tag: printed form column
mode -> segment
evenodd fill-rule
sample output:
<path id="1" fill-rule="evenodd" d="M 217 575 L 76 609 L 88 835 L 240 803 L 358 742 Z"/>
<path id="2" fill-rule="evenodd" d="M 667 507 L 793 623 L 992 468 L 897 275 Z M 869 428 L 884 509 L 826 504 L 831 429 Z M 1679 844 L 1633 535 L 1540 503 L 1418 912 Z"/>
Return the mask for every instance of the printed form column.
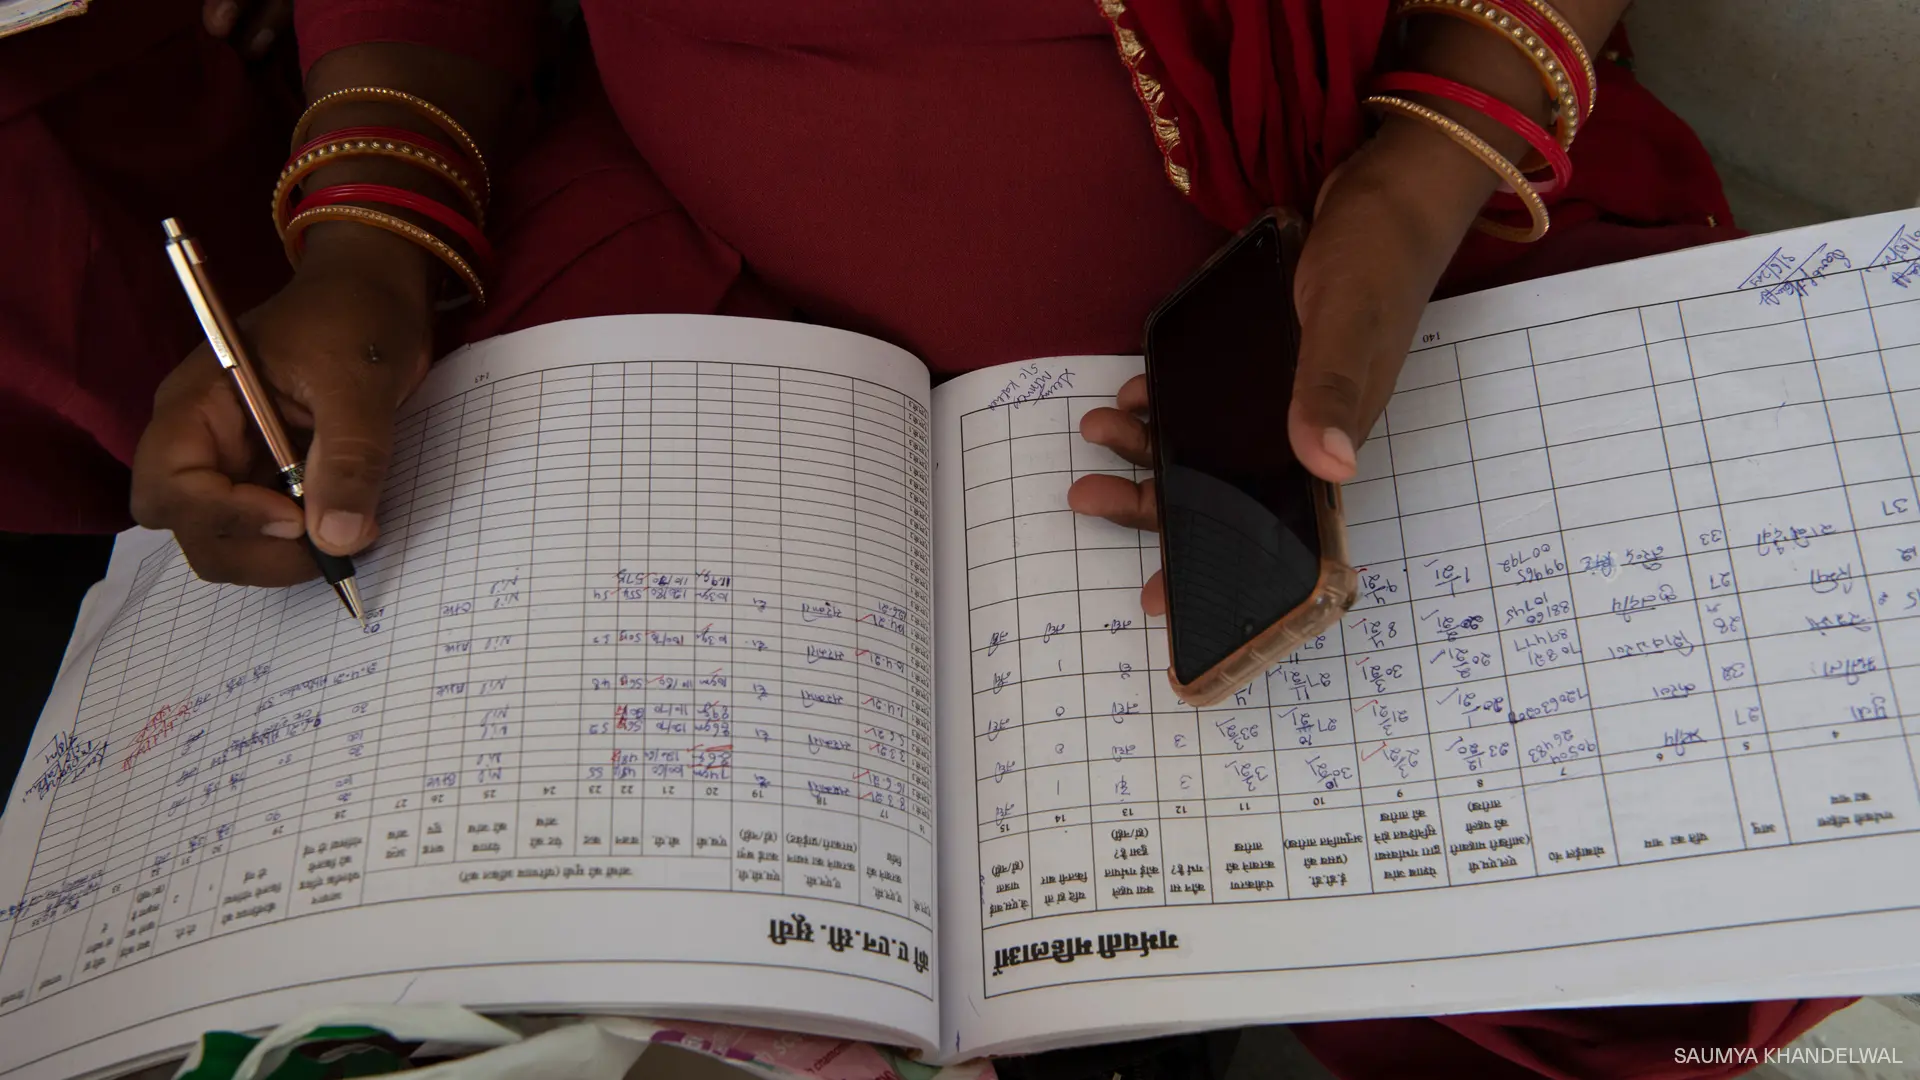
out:
<path id="1" fill-rule="evenodd" d="M 1023 722 L 1027 827 L 1034 914 L 1048 915 L 1090 910 L 1106 892 L 1125 899 L 1139 879 L 1133 840 L 1111 838 L 1133 828 L 1118 825 L 1123 811 L 1135 815 L 1151 793 L 1135 791 L 1127 774 L 1109 766 L 1141 753 L 1150 722 L 1115 715 L 1109 702 L 1094 716 L 1082 673 L 1074 516 L 1065 503 L 1071 468 L 1066 401 L 1055 399 L 1008 404 L 1013 570 L 1017 602 L 1016 636 Z M 1104 758 L 1100 792 L 1093 791 L 1091 758 Z M 1095 879 L 1102 869 L 1114 872 L 1111 878 Z"/>
<path id="2" fill-rule="evenodd" d="M 855 623 L 857 646 L 846 659 L 856 678 L 859 729 L 857 736 L 861 805 L 861 903 L 904 916 L 911 916 L 909 877 L 917 814 L 930 800 L 915 779 L 919 743 L 914 732 L 909 676 L 909 605 L 907 453 L 899 394 L 882 386 L 855 379 L 852 398 L 854 505 L 858 618 Z"/>
<path id="3" fill-rule="evenodd" d="M 493 383 L 466 392 L 462 409 L 446 550 L 442 566 L 441 607 L 435 635 L 436 652 L 426 758 L 423 773 L 423 796 L 418 863 L 423 866 L 451 863 L 462 848 L 459 825 L 461 782 L 467 775 L 467 701 L 470 652 L 461 647 L 473 637 L 477 565 Z M 502 736 L 518 729 L 519 716 L 502 722 Z"/>
<path id="4" fill-rule="evenodd" d="M 733 371 L 734 455 L 733 483 L 734 523 L 731 601 L 732 648 L 727 676 L 732 704 L 733 769 L 731 778 L 734 856 L 732 889 L 780 894 L 785 880 L 782 795 L 789 781 L 784 760 L 787 738 L 783 712 L 788 701 L 782 666 L 784 643 L 780 619 L 788 606 L 783 596 L 781 560 L 781 485 L 780 378 L 779 368 L 741 365 Z"/>
<path id="5" fill-rule="evenodd" d="M 331 626 L 333 637 L 325 686 L 312 696 L 316 725 L 300 738 L 309 746 L 310 758 L 301 827 L 299 857 L 289 916 L 356 906 L 363 888 L 372 777 L 365 767 L 370 739 L 377 740 L 381 685 L 378 678 L 385 652 L 384 632 L 370 632 L 338 610 L 338 601 L 327 588 L 326 599 L 334 600 L 333 611 L 320 619 Z"/>
<path id="6" fill-rule="evenodd" d="M 860 827 L 857 682 L 845 659 L 858 650 L 856 556 L 852 379 L 786 368 L 782 371 L 783 512 L 783 575 L 788 595 L 786 634 L 787 730 L 794 775 L 786 812 L 788 873 L 787 894 L 859 903 Z"/>
<path id="7" fill-rule="evenodd" d="M 496 449 L 514 455 L 514 464 L 494 466 L 494 472 L 514 471 L 512 485 L 497 501 L 523 529 L 519 544 L 501 553 L 515 552 L 519 561 L 486 570 L 482 576 L 484 615 L 494 614 L 474 663 L 509 681 L 505 697 L 492 705 L 519 721 L 511 745 L 520 764 L 502 793 L 514 798 L 510 838 L 500 850 L 519 855 L 573 855 L 579 840 L 580 746 L 585 714 L 598 705 L 584 659 L 589 530 L 594 481 L 607 482 L 595 469 L 618 477 L 619 430 L 597 414 L 601 394 L 620 399 L 620 365 L 581 365 L 545 371 L 524 396 L 505 398 L 512 381 L 496 390 L 494 426 L 512 425 Z M 487 517 L 494 519 L 496 499 L 490 492 Z"/>
<path id="8" fill-rule="evenodd" d="M 347 721 L 349 709 L 329 718 L 325 701 L 332 682 L 331 658 L 347 639 L 341 631 L 360 638 L 359 627 L 346 617 L 333 590 L 317 580 L 294 590 L 285 600 L 276 654 L 281 662 L 251 708 L 250 744 L 240 806 L 242 829 L 258 829 L 254 837 L 266 840 L 248 853 L 250 879 L 242 890 L 254 894 L 245 926 L 302 913 L 310 908 L 315 897 L 334 890 L 314 886 L 309 849 L 327 844 L 333 810 L 318 808 L 322 793 L 311 786 L 319 733 L 333 720 Z M 361 666 L 342 664 L 340 671 Z"/>
<path id="9" fill-rule="evenodd" d="M 430 711 L 432 707 L 442 580 L 440 562 L 447 550 L 462 411 L 462 397 L 457 395 L 414 414 L 423 429 L 414 478 L 409 540 L 405 551 L 400 584 L 392 604 L 397 621 L 381 717 L 380 752 L 374 775 L 374 817 L 369 872 L 408 869 L 418 864 Z M 369 897 L 392 895 L 381 891 L 387 879 L 371 876 Z"/>
<path id="10" fill-rule="evenodd" d="M 495 390 L 493 452 L 502 457 L 489 466 L 487 509 L 489 535 L 502 533 L 497 562 L 484 547 L 477 600 L 474 674 L 485 705 L 479 722 L 511 725 L 495 745 L 480 744 L 474 764 L 486 775 L 500 764 L 499 753 L 509 754 L 499 796 L 515 805 L 496 807 L 492 823 L 501 855 L 571 855 L 577 842 L 578 742 L 591 695 L 583 661 L 590 472 L 594 460 L 609 461 L 607 450 L 593 446 L 595 383 L 608 366 L 580 365 L 507 380 Z"/>
<path id="11" fill-rule="evenodd" d="M 1480 786 L 1511 764 L 1504 733 L 1474 725 L 1485 702 L 1505 698 L 1492 624 L 1471 451 L 1454 349 L 1442 346 L 1410 355 L 1380 431 L 1366 447 L 1381 456 L 1374 468 L 1391 476 L 1399 527 L 1400 572 L 1409 606 L 1370 620 L 1349 619 L 1347 676 L 1354 705 L 1351 755 L 1334 746 L 1334 759 L 1355 762 L 1364 803 L 1372 888 L 1424 887 L 1463 879 L 1467 865 L 1490 852 L 1487 838 L 1466 836 L 1445 797 Z M 1404 696 L 1410 687 L 1423 687 L 1416 706 Z M 1343 772 L 1326 779 L 1347 785 Z"/>
<path id="12" fill-rule="evenodd" d="M 1508 697 L 1494 611 L 1491 574 L 1472 443 L 1455 350 L 1443 347 L 1422 354 L 1402 372 L 1400 392 L 1389 406 L 1388 418 L 1419 665 L 1439 791 L 1438 816 L 1447 859 L 1442 876 L 1450 884 L 1532 873 L 1524 824 L 1490 835 L 1492 821 L 1513 819 L 1491 812 L 1484 791 L 1518 790 L 1520 778 L 1512 726 L 1503 722 L 1498 704 Z M 1376 744 L 1365 751 L 1386 755 Z"/>
<path id="13" fill-rule="evenodd" d="M 1871 404 L 1842 399 L 1832 415 L 1798 291 L 1749 291 L 1681 303 L 1680 314 L 1706 420 L 1704 434 L 1733 557 L 1733 578 L 1750 638 L 1751 656 L 1790 842 L 1890 830 L 1875 811 L 1889 810 L 1903 828 L 1916 815 L 1912 765 L 1890 753 L 1902 733 L 1856 529 L 1871 524 L 1854 518 L 1837 440 L 1849 434 L 1836 421 L 1849 414 L 1868 433 L 1888 431 L 1883 410 L 1876 425 Z M 1865 343 L 1857 323 L 1850 335 L 1839 325 L 1822 324 L 1822 341 L 1838 350 Z"/>
<path id="14" fill-rule="evenodd" d="M 648 608 L 644 668 L 625 674 L 630 685 L 620 688 L 623 695 L 630 693 L 637 675 L 645 696 L 643 768 L 648 855 L 685 858 L 693 852 L 693 815 L 691 762 L 693 752 L 694 652 L 697 629 L 691 584 L 697 572 L 697 364 L 663 361 L 653 366 L 649 503 L 650 549 L 644 582 Z M 649 881 L 670 881 L 663 870 Z"/>
<path id="15" fill-rule="evenodd" d="M 1732 555 L 1705 437 L 1702 396 L 1697 387 L 1677 304 L 1664 304 L 1639 311 L 1659 411 L 1702 642 L 1707 652 L 1708 677 L 1741 829 L 1740 843 L 1749 848 L 1788 842 L 1763 709 L 1755 685 L 1756 676 Z M 1688 752 L 1689 744 L 1674 749 Z"/>
<path id="16" fill-rule="evenodd" d="M 1920 264 L 1912 258 L 1920 249 L 1920 229 L 1903 225 L 1901 233 L 1885 245 L 1875 268 L 1858 275 L 1869 304 L 1883 376 L 1899 434 L 1841 444 L 1842 465 L 1849 477 L 1889 475 L 1902 464 L 1910 483 L 1920 462 Z M 1881 495 L 1895 514 L 1882 513 L 1883 525 L 1861 541 L 1864 560 L 1874 590 L 1881 636 L 1890 656 L 1920 657 L 1920 535 L 1897 501 L 1904 496 L 1896 489 Z M 1892 672 L 1894 691 L 1908 741 L 1910 761 L 1920 782 L 1920 664 L 1902 664 Z M 1885 261 L 1896 244 L 1905 261 Z M 1809 298 L 1808 314 L 1827 308 Z M 1895 440 L 1904 452 L 1904 461 L 1894 455 Z"/>
<path id="17" fill-rule="evenodd" d="M 568 761 L 553 764 L 563 769 L 574 795 L 573 853 L 582 857 L 613 854 L 613 798 L 610 775 L 617 738 L 606 693 L 594 693 L 595 682 L 617 679 L 623 561 L 623 489 L 625 482 L 625 364 L 595 365 L 592 386 L 584 565 L 577 595 L 583 609 L 580 640 L 581 664 L 577 686 L 577 751 Z"/>
<path id="18" fill-rule="evenodd" d="M 1356 602 L 1328 638 L 1341 646 L 1332 658 L 1343 690 L 1341 700 L 1332 700 L 1335 678 L 1316 679 L 1307 672 L 1282 671 L 1269 680 L 1281 777 L 1283 823 L 1290 840 L 1286 854 L 1293 895 L 1313 895 L 1316 879 L 1326 876 L 1315 849 L 1305 844 L 1348 820 L 1345 809 L 1325 813 L 1326 797 L 1305 761 L 1330 749 L 1364 743 L 1389 765 L 1425 763 L 1426 778 L 1411 775 L 1392 789 L 1405 797 L 1362 812 L 1373 892 L 1445 885 L 1445 858 L 1433 847 L 1442 842 L 1425 701 L 1418 688 L 1412 612 L 1388 425 L 1384 415 L 1359 450 L 1355 477 L 1340 493 L 1357 584 Z"/>
<path id="19" fill-rule="evenodd" d="M 325 828 L 303 836 L 303 874 L 293 896 L 314 910 L 358 905 L 366 895 L 367 875 L 387 847 L 377 817 L 379 813 L 377 765 L 385 751 L 386 704 L 396 678 L 394 620 L 399 617 L 406 553 L 415 534 L 412 511 L 427 417 L 423 411 L 400 423 L 395 430 L 394 459 L 397 465 L 384 484 L 376 517 L 381 529 L 380 543 L 356 559 L 357 577 L 368 609 L 364 627 L 344 619 L 339 622 L 329 682 L 322 705 L 327 723 L 316 733 L 315 767 L 309 788 L 308 815 L 327 814 Z M 430 607 L 425 622 L 434 622 Z"/>
<path id="20" fill-rule="evenodd" d="M 904 678 L 908 686 L 909 728 L 913 749 L 909 764 L 913 795 L 914 836 L 910 839 L 909 888 L 914 917 L 923 924 L 932 923 L 938 884 L 938 867 L 934 852 L 935 796 L 935 707 L 933 691 L 933 578 L 932 441 L 928 410 L 921 402 L 905 395 L 897 395 L 905 447 L 902 466 L 905 491 L 905 527 L 907 551 L 908 628 Z"/>
<path id="21" fill-rule="evenodd" d="M 596 781 L 605 783 L 604 793 L 611 801 L 611 854 L 637 857 L 646 853 L 644 811 L 645 679 L 649 606 L 645 581 L 650 556 L 653 364 L 632 361 L 624 366 L 620 526 L 618 570 L 608 586 L 615 604 L 614 659 L 606 672 L 588 674 L 589 701 L 583 708 L 589 723 L 609 725 L 610 750 L 603 763 L 587 762 L 589 790 Z M 598 693 L 595 678 L 605 680 L 611 694 Z M 606 768 L 602 777 L 592 773 L 596 763 Z"/>
<path id="22" fill-rule="evenodd" d="M 137 932 L 142 923 L 132 914 L 149 903 L 145 844 L 155 817 L 161 809 L 151 757 L 170 726 L 174 712 L 162 697 L 162 683 L 174 658 L 173 634 L 179 612 L 156 613 L 181 603 L 189 588 L 203 588 L 182 557 L 162 563 L 166 568 L 147 592 L 117 713 L 125 719 L 114 726 L 107 765 L 122 777 L 103 792 L 117 802 L 119 808 L 106 832 L 111 836 L 100 883 L 108 894 L 100 919 L 115 915 L 113 967 L 137 961 L 151 952 L 138 946 Z M 284 879 L 289 863 L 284 858 L 276 859 L 275 874 Z"/>
<path id="23" fill-rule="evenodd" d="M 1458 693 L 1432 694 L 1436 727 L 1463 724 L 1488 754 L 1479 763 L 1458 753 L 1437 763 L 1443 771 L 1441 812 L 1446 821 L 1453 883 L 1533 876 L 1544 861 L 1535 843 L 1538 824 L 1530 811 L 1528 766 L 1553 755 L 1539 745 L 1567 742 L 1586 721 L 1586 687 L 1578 675 L 1579 653 L 1561 522 L 1538 408 L 1538 387 L 1525 331 L 1460 342 L 1455 346 L 1482 533 L 1485 537 L 1492 606 L 1484 615 L 1496 661 L 1489 668 L 1505 677 L 1461 686 Z M 1566 711 L 1574 726 L 1543 727 Z M 1452 748 L 1461 735 L 1444 740 Z"/>
<path id="24" fill-rule="evenodd" d="M 1573 583 L 1575 609 L 1617 858 L 1625 862 L 1741 847 L 1738 815 L 1725 762 L 1674 486 L 1668 447 L 1682 448 L 1685 428 L 1663 432 L 1639 314 L 1631 309 L 1535 328 L 1530 335 L 1550 462 Z"/>
<path id="25" fill-rule="evenodd" d="M 968 575 L 969 645 L 973 688 L 974 756 L 983 919 L 986 926 L 1029 918 L 1035 913 L 1029 856 L 1025 715 L 1021 703 L 1019 605 L 1014 566 L 1014 514 L 1009 417 L 1006 409 L 990 408 L 962 416 L 962 470 Z"/>
<path id="26" fill-rule="evenodd" d="M 464 759 L 462 766 L 456 860 L 488 862 L 518 854 L 518 806 L 530 723 L 525 643 L 530 596 L 534 587 L 531 552 L 539 534 L 539 513 L 533 488 L 536 460 L 544 450 L 541 374 L 535 373 L 494 380 L 490 403 L 488 439 L 481 453 L 486 459 L 481 499 L 472 606 L 465 643 L 443 631 L 442 648 L 464 648 L 467 654 Z"/>
<path id="27" fill-rule="evenodd" d="M 156 954 L 205 938 L 207 927 L 190 918 L 206 841 L 207 820 L 219 787 L 215 779 L 221 766 L 210 761 L 219 755 L 218 745 L 224 737 L 221 711 L 222 695 L 218 687 L 225 677 L 248 590 L 222 586 L 214 590 L 213 606 L 198 633 L 200 660 L 189 683 L 189 704 L 177 742 L 173 776 L 167 789 L 167 823 L 156 830 L 155 843 L 170 840 L 160 922 L 155 938 Z M 75 945 L 72 941 L 60 942 L 57 933 L 52 944 L 70 957 Z M 69 964 L 62 959 L 57 965 L 63 975 Z"/>
<path id="28" fill-rule="evenodd" d="M 697 564 L 691 584 L 694 616 L 694 708 L 690 767 L 694 806 L 692 855 L 715 860 L 731 859 L 732 786 L 735 739 L 732 720 L 733 584 L 735 510 L 733 498 L 734 471 L 733 364 L 701 363 L 697 374 L 696 433 Z M 726 881 L 732 876 L 715 870 L 714 881 Z"/>
<path id="29" fill-rule="evenodd" d="M 1525 846 L 1504 848 L 1517 865 L 1489 868 L 1478 861 L 1480 850 L 1469 852 L 1456 882 L 1530 875 L 1580 856 L 1578 843 L 1564 843 L 1555 826 L 1584 825 L 1578 780 L 1599 777 L 1561 520 L 1544 429 L 1539 417 L 1539 387 L 1525 330 L 1461 342 L 1456 346 L 1483 529 L 1489 541 L 1487 570 L 1493 586 L 1492 622 L 1505 675 L 1505 694 L 1460 695 L 1447 702 L 1447 726 L 1463 723 L 1476 733 L 1486 733 L 1488 723 L 1510 725 L 1512 735 L 1497 770 L 1475 770 L 1460 756 L 1444 759 L 1443 808 L 1451 832 L 1488 843 L 1526 841 Z M 1576 784 L 1547 790 L 1536 803 L 1533 785 Z M 1570 798 L 1578 809 L 1561 816 L 1561 800 Z M 1587 854 L 1611 853 L 1611 840 Z"/>
<path id="30" fill-rule="evenodd" d="M 1191 710 L 1164 717 L 1153 711 L 1147 640 L 1139 598 L 1144 580 L 1139 553 L 1140 533 L 1101 519 L 1073 515 L 1073 569 L 1076 591 L 1077 648 L 1086 704 L 1084 724 L 1088 750 L 1095 861 L 1094 898 L 1101 909 L 1154 906 L 1168 902 L 1170 887 L 1200 886 L 1179 896 L 1193 900 L 1209 899 L 1205 869 L 1209 864 L 1198 755 L 1199 741 Z M 1046 402 L 1048 408 L 1063 406 L 1070 472 L 1056 481 L 1060 508 L 1071 483 L 1096 473 L 1137 481 L 1132 463 L 1079 435 L 1082 419 L 1092 408 L 1112 406 L 1112 398 L 1073 397 Z M 1166 845 L 1170 827 L 1177 831 L 1184 856 L 1176 867 Z"/>
<path id="31" fill-rule="evenodd" d="M 117 787 L 120 778 L 111 763 L 111 738 L 116 708 L 133 655 L 132 648 L 140 618 L 137 599 L 114 618 L 94 654 L 70 738 L 58 736 L 50 747 L 30 749 L 26 768 L 38 771 L 26 798 L 54 800 L 47 817 L 47 833 L 59 828 L 66 832 L 57 845 L 41 844 L 22 896 L 33 908 L 20 911 L 6 928 L 9 939 L 46 932 L 29 928 L 66 910 L 82 925 L 84 936 L 67 983 L 82 982 L 111 968 L 118 920 L 103 882 L 103 866 L 117 805 L 104 795 Z M 23 981 L 35 974 L 30 962 L 0 960 L 0 999 L 0 1013 L 29 999 L 31 984 L 10 977 L 18 970 Z M 22 941 L 22 953 L 37 946 Z"/>

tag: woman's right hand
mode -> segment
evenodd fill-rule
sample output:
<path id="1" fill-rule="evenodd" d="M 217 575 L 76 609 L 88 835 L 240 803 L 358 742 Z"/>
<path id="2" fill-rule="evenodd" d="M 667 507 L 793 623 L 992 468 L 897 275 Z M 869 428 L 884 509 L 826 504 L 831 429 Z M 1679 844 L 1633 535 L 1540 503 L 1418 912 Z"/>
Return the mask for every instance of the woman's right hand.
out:
<path id="1" fill-rule="evenodd" d="M 321 550 L 347 556 L 363 550 L 376 536 L 375 511 L 389 464 L 394 410 L 424 377 L 432 357 L 432 290 L 438 278 L 430 258 L 402 239 L 354 224 L 317 225 L 309 234 L 309 250 L 296 276 L 280 293 L 239 320 L 252 355 L 295 441 L 311 435 L 305 461 L 305 511 L 288 496 L 231 379 L 202 343 L 159 385 L 153 415 L 137 447 L 133 466 L 131 511 L 139 525 L 173 531 L 194 571 L 204 580 L 266 586 L 290 585 L 317 576 L 317 568 L 299 537 L 308 532 Z"/>

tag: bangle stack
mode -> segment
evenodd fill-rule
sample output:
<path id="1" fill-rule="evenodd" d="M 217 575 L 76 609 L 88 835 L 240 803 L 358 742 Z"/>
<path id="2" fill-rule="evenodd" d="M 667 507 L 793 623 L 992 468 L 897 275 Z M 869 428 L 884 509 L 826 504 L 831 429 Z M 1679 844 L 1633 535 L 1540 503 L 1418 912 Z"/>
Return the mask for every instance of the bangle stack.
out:
<path id="1" fill-rule="evenodd" d="M 1552 132 L 1538 124 L 1513 105 L 1466 84 L 1425 73 L 1398 71 L 1377 78 L 1365 103 L 1374 110 L 1403 116 L 1433 126 L 1501 177 L 1502 185 L 1490 204 L 1501 209 L 1524 208 L 1532 222 L 1525 228 L 1482 216 L 1475 220 L 1476 229 L 1504 239 L 1527 243 L 1544 236 L 1549 226 L 1548 201 L 1565 193 L 1573 172 L 1567 150 L 1592 111 L 1598 86 L 1590 56 L 1572 27 L 1546 0 L 1399 0 L 1393 12 L 1397 20 L 1428 13 L 1453 18 L 1495 33 L 1519 49 L 1541 77 L 1542 87 L 1552 103 Z M 1519 163 L 1511 162 L 1469 129 L 1427 105 L 1402 95 L 1414 95 L 1464 106 L 1511 130 L 1528 144 L 1532 151 Z M 1530 179 L 1527 174 L 1548 171 L 1545 178 Z"/>
<path id="2" fill-rule="evenodd" d="M 304 250 L 304 232 L 323 220 L 351 222 L 378 229 L 412 242 L 434 256 L 460 281 L 475 304 L 485 306 L 485 277 L 492 267 L 493 251 L 483 231 L 492 182 L 478 144 L 451 115 L 426 100 L 392 88 L 372 86 L 341 89 L 316 98 L 297 123 L 292 138 L 293 149 L 272 194 L 272 216 L 290 261 L 297 267 Z M 386 184 L 360 183 L 336 184 L 305 193 L 296 204 L 295 196 L 310 173 L 335 160 L 370 157 L 399 161 L 431 175 L 459 196 L 457 207 L 417 192 Z M 399 127 L 346 127 L 307 138 L 319 115 L 333 106 L 356 102 L 379 102 L 401 106 L 447 137 L 446 143 Z"/>

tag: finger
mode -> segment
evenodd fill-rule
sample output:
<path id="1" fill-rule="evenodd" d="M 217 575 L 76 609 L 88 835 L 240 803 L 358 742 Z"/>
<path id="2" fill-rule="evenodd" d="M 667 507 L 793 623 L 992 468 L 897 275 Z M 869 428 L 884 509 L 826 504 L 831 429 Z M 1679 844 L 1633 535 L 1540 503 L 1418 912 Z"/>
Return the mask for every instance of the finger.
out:
<path id="1" fill-rule="evenodd" d="M 1068 506 L 1076 513 L 1107 519 L 1125 527 L 1157 532 L 1159 526 L 1154 481 L 1150 479 L 1139 483 L 1108 474 L 1094 474 L 1082 477 L 1071 484 L 1068 491 Z"/>
<path id="2" fill-rule="evenodd" d="M 186 533 L 175 533 L 182 551 L 197 576 L 206 581 L 264 587 L 281 587 L 299 584 L 319 576 L 318 567 L 309 549 L 303 543 L 257 535 L 224 537 Z"/>
<path id="3" fill-rule="evenodd" d="M 271 535 L 280 538 L 299 537 L 305 521 L 299 507 L 284 495 L 252 484 L 235 484 L 232 477 L 249 475 L 255 464 L 244 417 L 230 387 L 219 382 L 219 372 L 207 358 L 208 375 L 190 360 L 165 383 L 156 397 L 156 410 L 136 449 L 132 471 L 130 510 L 136 521 L 148 527 L 209 536 Z"/>
<path id="4" fill-rule="evenodd" d="M 255 0 L 244 19 L 240 20 L 239 30 L 232 39 L 249 59 L 256 59 L 265 55 L 284 32 L 291 16 L 292 0 Z"/>
<path id="5" fill-rule="evenodd" d="M 270 586 L 290 585 L 315 577 L 317 570 L 313 558 L 298 538 L 304 533 L 298 508 L 285 496 L 254 484 L 233 484 L 225 475 L 213 470 L 192 470 L 174 474 L 163 493 L 145 496 L 136 506 L 136 519 L 144 526 L 171 529 L 198 576 L 210 582 Z"/>
<path id="6" fill-rule="evenodd" d="M 1150 617 L 1161 617 L 1166 614 L 1167 608 L 1163 571 L 1156 571 L 1142 588 L 1141 601 L 1143 613 Z"/>
<path id="7" fill-rule="evenodd" d="M 1152 454 L 1149 430 L 1146 424 L 1137 417 L 1118 408 L 1099 407 L 1088 411 L 1083 417 L 1080 427 L 1082 437 L 1088 441 L 1109 449 L 1128 462 L 1141 467 L 1152 467 Z"/>
<path id="8" fill-rule="evenodd" d="M 365 548 L 376 536 L 375 512 L 390 463 L 394 392 L 378 371 L 340 378 L 329 387 L 307 396 L 314 419 L 313 435 L 305 463 L 306 516 L 308 530 L 318 547 L 335 555 L 351 555 Z"/>
<path id="9" fill-rule="evenodd" d="M 211 36 L 225 40 L 233 30 L 239 16 L 239 5 L 236 0 L 205 0 L 202 7 L 203 26 Z"/>
<path id="10" fill-rule="evenodd" d="M 1146 377 L 1144 374 L 1131 377 L 1117 392 L 1115 407 L 1129 414 L 1144 414 L 1148 406 L 1148 385 Z"/>

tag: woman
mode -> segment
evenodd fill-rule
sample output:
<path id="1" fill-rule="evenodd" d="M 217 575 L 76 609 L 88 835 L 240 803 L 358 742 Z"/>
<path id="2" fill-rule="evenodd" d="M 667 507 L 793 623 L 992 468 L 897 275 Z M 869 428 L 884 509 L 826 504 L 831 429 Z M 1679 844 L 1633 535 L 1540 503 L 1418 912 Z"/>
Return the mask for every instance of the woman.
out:
<path id="1" fill-rule="evenodd" d="M 263 485 L 232 392 L 203 348 L 163 383 L 135 464 L 133 511 L 142 524 L 173 529 L 198 573 L 212 579 L 284 585 L 313 575 L 300 535 L 343 555 L 370 544 L 394 411 L 442 345 L 569 317 L 658 310 L 807 318 L 894 340 L 944 374 L 1030 356 L 1133 351 L 1147 310 L 1262 206 L 1316 211 L 1294 298 L 1305 333 L 1288 437 L 1307 467 L 1333 481 L 1352 474 L 1355 448 L 1385 403 L 1422 307 L 1451 264 L 1461 287 L 1725 237 L 1725 209 L 1699 144 L 1615 65 L 1602 63 L 1602 110 L 1586 126 L 1553 234 L 1534 247 L 1462 239 L 1498 179 L 1432 124 L 1392 117 L 1367 138 L 1359 98 L 1386 31 L 1387 0 L 977 0 L 969 5 L 767 4 L 759 0 L 586 0 L 583 19 L 598 69 L 567 85 L 537 131 L 527 125 L 528 86 L 547 36 L 539 0 L 300 0 L 295 12 L 310 101 L 352 86 L 398 89 L 447 111 L 494 165 L 489 237 L 499 259 L 487 309 L 436 325 L 431 307 L 442 264 L 408 240 L 352 221 L 315 224 L 293 283 L 250 316 L 250 331 L 279 389 L 312 428 L 305 511 Z M 1340 1075 L 1589 1076 L 1712 1074 L 1671 1065 L 1674 1045 L 1780 1043 L 1841 1003 L 1805 1002 L 1306 1025 L 1300 1037 Z M 1497 37 L 1455 20 L 1418 19 L 1405 66 L 1474 84 L 1547 122 L 1550 108 L 1527 61 Z M 314 171 L 307 187 L 373 182 L 453 201 L 449 186 L 407 163 L 358 157 Z M 446 137 L 412 108 L 357 100 L 326 109 L 308 135 L 369 124 Z M 1077 509 L 1150 527 L 1142 492 L 1125 484 L 1076 492 Z M 1561 0 L 1580 39 L 1606 41 L 1626 0 Z M 1127 413 L 1105 411 L 1086 434 L 1117 447 L 1141 445 L 1146 433 Z M 1510 159 L 1528 148 L 1521 136 L 1461 111 L 1446 112 Z"/>

